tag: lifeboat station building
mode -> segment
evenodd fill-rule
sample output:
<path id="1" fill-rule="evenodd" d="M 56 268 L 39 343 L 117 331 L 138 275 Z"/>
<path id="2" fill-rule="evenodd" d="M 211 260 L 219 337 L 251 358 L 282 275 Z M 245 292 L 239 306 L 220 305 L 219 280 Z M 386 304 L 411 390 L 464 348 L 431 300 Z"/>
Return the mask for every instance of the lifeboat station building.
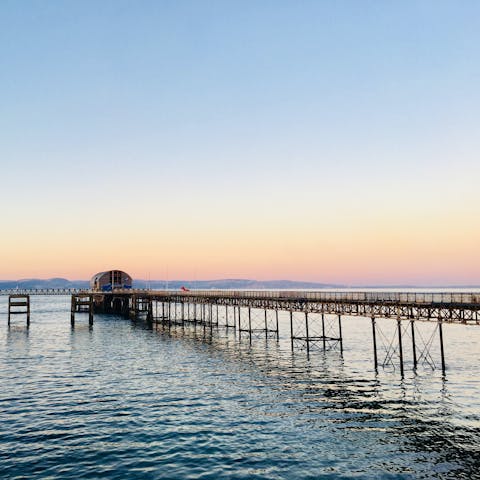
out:
<path id="1" fill-rule="evenodd" d="M 132 289 L 132 277 L 123 271 L 117 270 L 110 270 L 108 271 L 100 272 L 96 274 L 91 278 L 90 285 L 91 290 L 101 292 L 105 292 L 112 291 L 116 289 Z"/>

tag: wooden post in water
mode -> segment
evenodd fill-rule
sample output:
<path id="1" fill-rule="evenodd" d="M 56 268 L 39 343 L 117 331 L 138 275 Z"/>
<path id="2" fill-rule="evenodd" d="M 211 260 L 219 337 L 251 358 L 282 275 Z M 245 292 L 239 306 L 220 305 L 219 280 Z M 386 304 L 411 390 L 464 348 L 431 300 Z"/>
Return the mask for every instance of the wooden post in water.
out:
<path id="1" fill-rule="evenodd" d="M 71 326 L 73 327 L 75 324 L 75 313 L 88 313 L 89 323 L 90 327 L 93 325 L 94 309 L 94 300 L 93 295 L 79 294 L 73 294 L 71 298 Z"/>
<path id="2" fill-rule="evenodd" d="M 22 314 L 26 315 L 26 320 L 27 328 L 30 324 L 30 299 L 29 295 L 21 294 L 13 294 L 9 295 L 8 304 L 8 324 L 10 327 L 11 319 L 11 315 L 17 315 Z"/>
<path id="3" fill-rule="evenodd" d="M 88 298 L 88 302 L 89 310 L 88 309 L 89 317 L 89 325 L 92 326 L 93 324 L 94 306 L 93 300 L 93 296 L 91 294 Z"/>
<path id="4" fill-rule="evenodd" d="M 148 300 L 147 309 L 147 322 L 152 323 L 153 321 L 153 302 L 151 297 L 148 297 L 147 302 Z"/>
<path id="5" fill-rule="evenodd" d="M 71 326 L 74 327 L 75 323 L 75 310 L 76 306 L 75 299 L 75 295 L 72 295 L 71 298 Z"/>

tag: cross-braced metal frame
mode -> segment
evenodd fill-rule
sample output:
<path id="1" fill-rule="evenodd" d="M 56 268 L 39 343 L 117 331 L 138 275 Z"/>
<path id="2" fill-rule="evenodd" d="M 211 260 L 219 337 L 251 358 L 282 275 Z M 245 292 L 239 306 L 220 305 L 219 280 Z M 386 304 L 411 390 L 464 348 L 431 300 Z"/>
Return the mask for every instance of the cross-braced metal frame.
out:
<path id="1" fill-rule="evenodd" d="M 290 325 L 291 347 L 292 351 L 297 347 L 304 349 L 309 353 L 311 349 L 322 348 L 325 350 L 338 347 L 342 353 L 343 349 L 342 322 L 341 314 L 334 316 L 315 313 L 290 311 Z"/>
<path id="2" fill-rule="evenodd" d="M 419 365 L 430 367 L 432 370 L 436 369 L 439 362 L 444 376 L 446 371 L 442 320 L 435 323 L 422 322 L 424 326 L 429 325 L 434 325 L 428 332 L 423 329 L 419 329 L 417 323 L 412 319 L 407 321 L 398 318 L 394 328 L 389 324 L 389 329 L 381 328 L 377 318 L 371 318 L 375 370 L 378 371 L 378 367 L 392 367 L 395 369 L 398 364 L 402 376 L 404 375 L 405 365 L 407 362 L 406 349 L 411 356 L 413 369 L 416 370 Z M 438 334 L 439 359 L 435 360 L 433 353 L 435 349 L 435 340 Z M 406 342 L 410 342 L 409 346 Z"/>
<path id="3" fill-rule="evenodd" d="M 278 340 L 279 336 L 278 319 L 278 310 L 272 310 L 247 307 L 243 309 L 239 306 L 238 311 L 238 327 L 239 335 L 241 336 L 243 332 L 248 333 L 251 342 L 252 336 L 265 336 L 266 339 L 273 335 Z"/>

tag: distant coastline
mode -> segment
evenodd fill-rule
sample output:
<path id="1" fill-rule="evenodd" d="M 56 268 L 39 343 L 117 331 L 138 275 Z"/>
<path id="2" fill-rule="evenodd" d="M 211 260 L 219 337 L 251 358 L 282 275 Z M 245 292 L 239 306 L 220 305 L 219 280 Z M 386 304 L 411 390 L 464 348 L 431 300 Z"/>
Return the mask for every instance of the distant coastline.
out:
<path id="1" fill-rule="evenodd" d="M 378 285 L 354 285 L 286 280 L 271 280 L 233 279 L 201 280 L 152 280 L 134 279 L 134 286 L 138 288 L 167 289 L 179 289 L 183 286 L 192 289 L 249 289 L 253 290 L 260 289 L 368 289 L 376 288 L 387 289 L 408 289 L 417 288 L 426 289 L 430 288 L 435 289 L 447 288 L 464 289 L 475 289 L 480 288 L 478 285 L 410 285 L 406 284 Z M 0 280 L 0 290 L 17 288 L 22 289 L 65 288 L 89 288 L 89 280 L 70 280 L 63 278 L 52 278 L 50 279 L 34 279 Z"/>

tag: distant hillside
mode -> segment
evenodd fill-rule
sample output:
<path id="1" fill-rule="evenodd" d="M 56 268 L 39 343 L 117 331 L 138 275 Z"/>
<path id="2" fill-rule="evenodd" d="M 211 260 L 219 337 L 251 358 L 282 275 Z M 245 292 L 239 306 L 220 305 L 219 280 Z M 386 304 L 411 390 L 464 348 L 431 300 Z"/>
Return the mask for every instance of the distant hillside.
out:
<path id="1" fill-rule="evenodd" d="M 77 281 L 72 281 L 62 278 L 53 278 L 51 279 L 31 279 L 9 280 L 0 281 L 0 289 L 13 289 L 11 288 L 27 289 L 60 288 L 89 288 L 89 281 L 85 281 L 81 280 Z"/>
<path id="2" fill-rule="evenodd" d="M 284 289 L 311 289 L 334 288 L 341 288 L 342 285 L 327 284 L 321 283 L 284 280 L 271 280 L 261 281 L 246 279 L 223 279 L 219 280 L 200 280 L 196 281 L 188 280 L 176 280 L 168 281 L 168 289 L 178 289 L 184 286 L 191 289 Z M 134 280 L 134 284 L 139 288 L 145 288 L 164 289 L 167 285 L 167 281 L 163 280 L 148 281 L 142 280 Z"/>
<path id="3" fill-rule="evenodd" d="M 359 285 L 355 286 L 349 285 L 333 284 L 284 280 L 269 280 L 261 281 L 246 279 L 196 280 L 198 281 L 186 280 L 152 280 L 148 281 L 141 279 L 134 280 L 134 288 L 171 289 L 179 289 L 184 286 L 190 289 L 241 289 L 245 290 L 270 289 L 317 289 L 350 288 L 365 289 L 380 288 L 394 290 L 399 290 L 417 288 L 423 289 L 428 288 L 437 289 L 441 288 L 468 289 L 475 289 L 480 288 L 478 285 L 428 286 L 404 285 Z M 70 280 L 62 278 L 52 278 L 50 279 L 31 279 L 9 280 L 0 280 L 0 290 L 19 288 L 21 289 L 66 288 L 89 288 L 89 280 Z"/>
<path id="4" fill-rule="evenodd" d="M 178 289 L 184 286 L 191 289 L 311 289 L 334 288 L 341 288 L 341 285 L 283 280 L 260 281 L 245 279 L 198 280 L 200 281 L 182 280 L 174 280 L 170 281 L 162 280 L 154 280 L 148 281 L 139 279 L 133 281 L 135 288 L 141 288 L 166 289 Z M 75 280 L 71 281 L 63 278 L 53 278 L 48 280 L 42 279 L 0 280 L 0 289 L 10 289 L 14 288 L 25 289 L 58 288 L 89 288 L 89 281 L 85 280 Z"/>

